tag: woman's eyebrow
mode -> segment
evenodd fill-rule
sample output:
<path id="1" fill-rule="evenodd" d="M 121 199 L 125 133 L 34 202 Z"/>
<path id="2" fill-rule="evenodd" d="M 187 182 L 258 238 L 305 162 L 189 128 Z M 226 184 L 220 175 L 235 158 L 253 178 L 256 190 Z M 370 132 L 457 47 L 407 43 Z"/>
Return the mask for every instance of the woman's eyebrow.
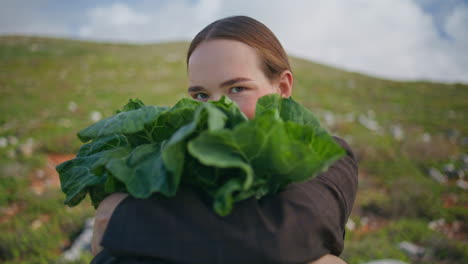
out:
<path id="1" fill-rule="evenodd" d="M 205 89 L 203 87 L 199 86 L 192 86 L 188 88 L 188 92 L 196 92 L 205 91 Z"/>
<path id="2" fill-rule="evenodd" d="M 232 85 L 236 83 L 248 81 L 252 81 L 251 79 L 243 77 L 235 77 L 237 78 L 230 79 L 225 81 L 220 84 L 220 87 L 223 87 Z M 195 92 L 206 91 L 204 90 L 206 89 L 201 86 L 192 86 L 188 88 L 188 92 Z"/>
<path id="3" fill-rule="evenodd" d="M 228 80 L 225 81 L 220 84 L 220 87 L 229 86 L 239 82 L 252 81 L 251 79 L 243 77 L 238 77 Z"/>

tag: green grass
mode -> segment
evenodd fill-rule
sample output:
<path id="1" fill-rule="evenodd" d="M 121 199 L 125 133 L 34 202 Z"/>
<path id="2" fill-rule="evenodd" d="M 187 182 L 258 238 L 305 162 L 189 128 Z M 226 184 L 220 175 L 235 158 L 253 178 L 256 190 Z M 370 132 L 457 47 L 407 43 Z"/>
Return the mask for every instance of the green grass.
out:
<path id="1" fill-rule="evenodd" d="M 436 263 L 442 263 L 461 264 L 466 263 L 468 255 L 468 243 L 455 240 L 451 240 L 439 233 L 431 230 L 427 227 L 428 222 L 413 218 L 402 218 L 391 222 L 377 231 L 365 234 L 355 234 L 351 233 L 347 238 L 343 257 L 351 263 L 360 263 L 374 259 L 389 259 L 387 258 L 398 259 L 410 263 L 419 263 L 423 264 Z M 427 257 L 418 259 L 412 259 L 399 249 L 399 243 L 405 241 L 410 241 L 415 244 L 425 248 Z"/>
<path id="2" fill-rule="evenodd" d="M 17 145 L 0 148 L 0 221 L 9 207 L 18 206 L 22 209 L 8 220 L 0 223 L 0 263 L 48 263 L 55 260 L 82 227 L 85 218 L 93 215 L 94 210 L 88 201 L 75 208 L 63 207 L 64 197 L 59 190 L 49 189 L 39 196 L 29 188 L 29 176 L 34 170 L 45 166 L 45 156 L 49 153 L 74 153 L 81 144 L 76 137 L 76 132 L 91 124 L 90 113 L 97 110 L 105 117 L 111 115 L 131 98 L 138 97 L 147 104 L 170 106 L 185 95 L 187 83 L 185 60 L 188 43 L 168 43 L 153 45 L 130 45 L 32 37 L 0 36 L 0 137 L 16 137 L 21 145 L 32 137 L 36 143 L 33 157 L 22 157 Z M 333 112 L 336 121 L 327 127 L 332 133 L 347 139 L 359 159 L 361 176 L 358 195 L 352 215 L 353 220 L 368 216 L 389 220 L 389 225 L 362 235 L 359 231 L 348 231 L 344 259 L 352 263 L 359 263 L 377 258 L 392 258 L 411 261 L 396 245 L 404 239 L 431 248 L 434 256 L 422 263 L 461 263 L 468 258 L 466 239 L 452 239 L 441 233 L 427 229 L 428 221 L 444 218 L 448 221 L 468 221 L 468 194 L 453 184 L 439 184 L 428 176 L 427 170 L 431 167 L 442 169 L 447 162 L 454 162 L 457 167 L 463 166 L 457 159 L 463 154 L 468 154 L 468 146 L 462 144 L 462 137 L 468 137 L 468 86 L 464 84 L 445 84 L 426 82 L 400 82 L 375 78 L 322 65 L 291 57 L 295 81 L 293 97 L 311 109 L 325 125 L 325 111 Z M 379 132 L 372 131 L 360 124 L 357 117 L 373 116 L 380 128 Z M 442 196 L 453 195 L 458 198 L 456 204 L 448 208 L 443 206 Z M 392 136 L 391 131 L 393 125 L 399 125 L 404 132 L 404 138 L 399 141 Z M 32 228 L 32 223 L 38 219 L 47 219 L 39 228 Z M 431 136 L 430 144 L 422 140 L 424 132 Z M 455 131 L 456 137 L 447 137 L 449 131 Z M 76 111 L 69 110 L 70 104 L 76 104 Z M 81 262 L 89 262 L 90 255 L 86 255 Z"/>

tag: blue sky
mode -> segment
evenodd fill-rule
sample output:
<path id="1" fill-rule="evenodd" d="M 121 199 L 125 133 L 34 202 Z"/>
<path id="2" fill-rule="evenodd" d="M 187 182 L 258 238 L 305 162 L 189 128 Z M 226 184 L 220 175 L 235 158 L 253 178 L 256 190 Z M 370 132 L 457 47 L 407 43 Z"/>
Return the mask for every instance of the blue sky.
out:
<path id="1" fill-rule="evenodd" d="M 431 80 L 447 82 L 461 82 L 468 83 L 468 0 L 252 0 L 152 0 L 117 1 L 113 0 L 93 1 L 89 0 L 73 1 L 43 0 L 0 0 L 0 34 L 21 34 L 55 36 L 90 40 L 141 43 L 151 43 L 164 41 L 191 40 L 198 31 L 214 20 L 231 15 L 247 15 L 255 18 L 266 24 L 278 37 L 285 47 L 289 54 L 350 70 L 387 78 L 406 80 Z"/>

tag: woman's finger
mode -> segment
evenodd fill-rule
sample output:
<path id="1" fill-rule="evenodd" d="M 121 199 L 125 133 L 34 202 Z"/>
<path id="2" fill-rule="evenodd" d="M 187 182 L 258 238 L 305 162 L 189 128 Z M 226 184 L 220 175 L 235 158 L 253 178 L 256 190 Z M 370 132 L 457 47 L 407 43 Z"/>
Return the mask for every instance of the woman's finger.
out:
<path id="1" fill-rule="evenodd" d="M 328 254 L 315 261 L 308 263 L 309 264 L 347 264 L 343 260 L 333 255 Z"/>

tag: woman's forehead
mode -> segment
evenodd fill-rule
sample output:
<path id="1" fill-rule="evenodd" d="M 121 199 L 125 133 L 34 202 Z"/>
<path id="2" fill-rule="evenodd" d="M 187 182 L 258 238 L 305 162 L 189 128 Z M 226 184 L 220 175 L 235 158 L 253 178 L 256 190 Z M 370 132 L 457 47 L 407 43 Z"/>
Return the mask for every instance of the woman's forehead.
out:
<path id="1" fill-rule="evenodd" d="M 245 75 L 241 77 L 251 77 L 261 71 L 260 66 L 259 57 L 255 49 L 241 42 L 232 40 L 211 40 L 203 42 L 194 50 L 189 59 L 188 65 L 189 77 L 194 78 L 216 74 L 225 77 L 229 77 L 226 75 Z"/>

